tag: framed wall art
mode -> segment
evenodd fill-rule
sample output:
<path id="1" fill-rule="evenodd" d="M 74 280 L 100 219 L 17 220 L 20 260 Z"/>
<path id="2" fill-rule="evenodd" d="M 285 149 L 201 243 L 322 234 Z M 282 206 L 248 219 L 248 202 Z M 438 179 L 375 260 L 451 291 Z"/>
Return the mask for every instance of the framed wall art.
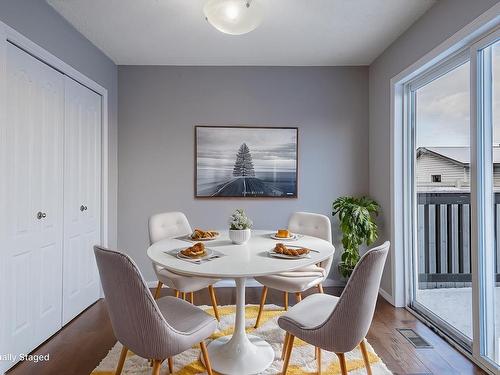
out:
<path id="1" fill-rule="evenodd" d="M 195 126 L 195 196 L 199 198 L 220 197 L 257 198 L 297 198 L 298 192 L 298 127 L 262 127 L 240 126 Z"/>

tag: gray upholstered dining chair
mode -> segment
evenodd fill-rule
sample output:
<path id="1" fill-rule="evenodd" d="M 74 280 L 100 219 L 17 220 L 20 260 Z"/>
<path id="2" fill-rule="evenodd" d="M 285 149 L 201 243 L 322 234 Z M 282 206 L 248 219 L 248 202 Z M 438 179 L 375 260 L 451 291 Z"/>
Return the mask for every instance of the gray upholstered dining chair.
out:
<path id="1" fill-rule="evenodd" d="M 282 375 L 286 374 L 292 351 L 294 338 L 297 337 L 306 342 L 315 346 L 318 366 L 318 373 L 321 373 L 321 349 L 336 353 L 339 359 L 342 375 L 348 375 L 344 353 L 351 351 L 359 345 L 368 374 L 371 374 L 368 354 L 364 340 L 372 321 L 382 274 L 390 243 L 387 241 L 381 245 L 370 250 L 362 256 L 349 279 L 341 296 L 337 297 L 325 294 L 316 294 L 309 296 L 294 306 L 278 319 L 279 326 L 286 331 L 282 357 L 284 361 Z"/>
<path id="2" fill-rule="evenodd" d="M 294 293 L 298 302 L 303 298 L 301 293 L 313 287 L 317 287 L 319 292 L 323 293 L 322 283 L 328 276 L 333 260 L 333 255 L 318 265 L 313 265 L 296 270 L 278 274 L 257 277 L 254 279 L 263 285 L 259 309 L 254 328 L 258 328 L 265 304 L 268 289 L 270 288 L 283 291 L 284 297 L 284 308 L 288 311 L 288 293 Z M 288 229 L 291 233 L 306 235 L 322 239 L 331 243 L 332 241 L 331 223 L 328 217 L 320 214 L 305 212 L 296 212 L 289 218 Z"/>
<path id="3" fill-rule="evenodd" d="M 128 349 L 142 357 L 153 361 L 153 375 L 159 375 L 162 362 L 168 358 L 168 364 L 171 373 L 173 365 L 171 358 L 199 342 L 208 374 L 212 375 L 210 362 L 204 340 L 210 336 L 217 328 L 217 322 L 214 318 L 197 307 L 181 299 L 173 297 L 164 297 L 155 301 L 134 261 L 129 257 L 121 252 L 95 246 L 94 251 L 110 318 L 115 335 L 123 347 L 115 374 L 121 374 Z"/>
<path id="4" fill-rule="evenodd" d="M 217 307 L 217 303 L 215 291 L 213 285 L 219 279 L 206 278 L 183 275 L 168 270 L 153 263 L 154 270 L 158 279 L 158 284 L 155 293 L 155 299 L 159 297 L 162 286 L 165 285 L 174 290 L 177 298 L 182 293 L 183 299 L 186 299 L 186 294 L 190 293 L 191 303 L 194 303 L 194 292 L 206 288 L 208 288 L 216 320 L 220 320 Z M 192 229 L 185 214 L 181 212 L 166 212 L 151 216 L 149 220 L 149 228 L 150 244 L 153 244 L 163 239 L 179 237 L 192 234 Z"/>

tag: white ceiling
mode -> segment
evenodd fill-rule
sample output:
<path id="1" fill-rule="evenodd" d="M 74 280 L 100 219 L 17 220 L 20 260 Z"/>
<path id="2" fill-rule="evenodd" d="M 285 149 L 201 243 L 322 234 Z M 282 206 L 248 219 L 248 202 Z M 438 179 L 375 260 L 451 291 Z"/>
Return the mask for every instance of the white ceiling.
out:
<path id="1" fill-rule="evenodd" d="M 205 21 L 202 11 L 204 0 L 46 0 L 79 31 L 118 65 L 252 65 L 299 66 L 368 65 L 416 20 L 434 4 L 436 0 L 253 0 L 264 2 L 266 16 L 261 26 L 248 34 L 239 36 L 227 35 L 216 30 Z"/>

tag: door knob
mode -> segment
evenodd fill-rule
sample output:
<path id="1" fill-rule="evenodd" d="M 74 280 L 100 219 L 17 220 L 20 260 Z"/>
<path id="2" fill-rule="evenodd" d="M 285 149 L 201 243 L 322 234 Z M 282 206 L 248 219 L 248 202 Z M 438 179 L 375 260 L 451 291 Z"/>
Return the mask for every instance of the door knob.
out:
<path id="1" fill-rule="evenodd" d="M 36 216 L 38 220 L 40 220 L 46 217 L 46 213 L 39 211 Z"/>

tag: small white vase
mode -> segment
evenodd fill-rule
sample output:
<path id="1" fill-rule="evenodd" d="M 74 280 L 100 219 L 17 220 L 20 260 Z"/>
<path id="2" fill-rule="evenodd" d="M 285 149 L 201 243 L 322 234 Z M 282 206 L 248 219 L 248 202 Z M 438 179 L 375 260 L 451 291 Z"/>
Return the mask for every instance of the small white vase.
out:
<path id="1" fill-rule="evenodd" d="M 251 229 L 235 230 L 230 229 L 229 232 L 229 237 L 234 244 L 242 245 L 248 242 L 251 236 Z"/>

